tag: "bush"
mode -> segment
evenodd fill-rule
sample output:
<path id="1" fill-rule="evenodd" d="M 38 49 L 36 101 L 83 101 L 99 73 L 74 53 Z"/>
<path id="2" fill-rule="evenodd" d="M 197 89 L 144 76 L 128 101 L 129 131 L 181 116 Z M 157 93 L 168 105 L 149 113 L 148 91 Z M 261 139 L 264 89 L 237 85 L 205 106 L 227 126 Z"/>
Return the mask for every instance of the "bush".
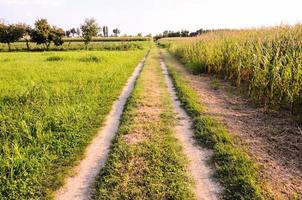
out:
<path id="1" fill-rule="evenodd" d="M 65 59 L 59 56 L 51 56 L 47 58 L 46 61 L 62 61 Z"/>
<path id="2" fill-rule="evenodd" d="M 97 62 L 95 63 L 100 62 L 101 62 L 101 58 L 94 55 L 90 55 L 83 57 L 79 59 L 81 62 Z"/>

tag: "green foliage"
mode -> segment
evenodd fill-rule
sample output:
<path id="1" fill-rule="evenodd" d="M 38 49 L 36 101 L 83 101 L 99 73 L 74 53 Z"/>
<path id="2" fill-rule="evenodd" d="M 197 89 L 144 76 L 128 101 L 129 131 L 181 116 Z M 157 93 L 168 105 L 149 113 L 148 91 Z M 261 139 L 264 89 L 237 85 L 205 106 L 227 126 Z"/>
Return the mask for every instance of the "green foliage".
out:
<path id="1" fill-rule="evenodd" d="M 100 28 L 98 24 L 94 18 L 90 18 L 85 20 L 84 24 L 81 25 L 82 36 L 83 36 L 86 47 L 87 49 L 87 45 L 91 42 L 92 38 L 97 36 L 97 35 L 100 30 Z"/>
<path id="2" fill-rule="evenodd" d="M 206 73 L 215 74 L 222 78 L 230 80 L 238 87 L 244 85 L 248 87 L 248 93 L 252 99 L 262 105 L 275 109 L 283 107 L 290 109 L 294 113 L 301 113 L 302 103 L 302 25 L 297 25 L 292 27 L 277 27 L 269 29 L 234 31 L 223 31 L 205 34 L 199 37 L 188 39 L 179 40 L 171 39 L 161 40 L 161 43 L 169 45 L 169 50 L 178 57 L 195 73 Z"/>
<path id="3" fill-rule="evenodd" d="M 85 148 L 110 110 L 113 102 L 117 98 L 131 73 L 146 51 L 104 52 L 96 51 L 94 52 L 77 52 L 1 53 L 0 58 L 0 180 L 0 199 L 49 199 L 51 192 L 60 186 L 69 169 L 82 155 Z M 101 63 L 91 62 L 79 62 L 79 58 L 91 55 L 103 58 Z"/>
<path id="4" fill-rule="evenodd" d="M 109 35 L 108 36 L 109 31 L 108 26 L 104 26 L 102 30 L 103 31 L 103 35 L 104 37 L 108 37 Z"/>
<path id="5" fill-rule="evenodd" d="M 11 50 L 11 46 L 10 44 L 17 41 L 22 38 L 26 31 L 26 28 L 22 25 L 24 24 L 13 24 L 7 25 L 0 23 L 0 43 L 7 43 L 9 50 Z"/>
<path id="6" fill-rule="evenodd" d="M 101 62 L 101 58 L 97 56 L 93 55 L 88 55 L 79 59 L 81 62 Z"/>
<path id="7" fill-rule="evenodd" d="M 89 45 L 89 50 L 97 50 L 118 51 L 143 50 L 149 47 L 151 42 L 149 41 L 114 41 L 110 42 L 106 41 L 105 42 L 99 41 L 95 41 L 97 42 L 91 42 Z M 49 49 L 49 50 L 54 51 L 65 51 L 80 50 L 84 50 L 86 47 L 84 43 L 80 40 L 75 40 L 71 42 L 64 42 L 61 46 L 57 46 L 52 43 L 50 44 Z M 11 51 L 28 51 L 28 49 L 24 42 L 16 42 L 11 44 Z M 28 44 L 30 47 L 30 51 L 44 51 L 44 46 L 29 42 Z M 0 51 L 8 51 L 7 45 L 1 44 L 0 42 Z"/>
<path id="8" fill-rule="evenodd" d="M 168 91 L 167 91 L 157 56 L 157 51 L 153 49 L 146 61 L 146 64 L 126 105 L 118 132 L 113 142 L 109 157 L 97 180 L 93 199 L 171 199 L 194 200 L 192 189 L 191 181 L 188 176 L 186 166 L 187 162 L 180 145 L 173 135 L 174 115 Z M 155 112 L 161 117 L 156 117 L 152 120 L 145 120 L 149 118 L 140 109 L 145 106 L 151 101 L 156 101 L 155 106 L 160 109 L 147 115 L 154 115 Z M 126 136 L 135 137 L 137 132 L 141 133 L 144 138 L 141 142 L 130 144 L 125 141 Z M 161 95 L 158 97 L 151 96 L 149 88 L 152 87 L 159 91 Z M 149 109 L 154 107 L 149 105 Z"/>
<path id="9" fill-rule="evenodd" d="M 48 50 L 50 45 L 52 42 L 57 46 L 59 46 L 63 44 L 64 42 L 62 39 L 62 38 L 65 34 L 64 30 L 56 27 L 54 26 L 49 25 L 47 20 L 45 19 L 40 19 L 35 22 L 35 28 L 30 32 L 30 36 L 32 41 L 37 43 L 38 44 L 42 44 L 44 48 L 44 49 Z"/>
<path id="10" fill-rule="evenodd" d="M 63 57 L 59 56 L 50 56 L 49 58 L 48 56 L 46 60 L 49 61 L 62 61 L 65 59 Z"/>
<path id="11" fill-rule="evenodd" d="M 214 155 L 212 161 L 216 167 L 216 171 L 215 175 L 224 187 L 223 199 L 232 200 L 260 200 L 264 199 L 264 191 L 261 190 L 261 183 L 257 173 L 257 169 L 246 153 L 234 145 L 234 140 L 224 126 L 215 119 L 205 113 L 203 106 L 200 102 L 198 94 L 192 89 L 179 71 L 172 66 L 178 65 L 177 61 L 165 52 L 164 53 L 164 58 L 168 65 L 168 69 L 174 83 L 179 99 L 186 110 L 193 120 L 193 128 L 195 137 L 200 144 L 213 149 L 214 151 Z"/>
<path id="12" fill-rule="evenodd" d="M 118 28 L 114 28 L 116 29 L 113 29 L 113 32 L 116 37 L 120 34 L 120 30 Z"/>

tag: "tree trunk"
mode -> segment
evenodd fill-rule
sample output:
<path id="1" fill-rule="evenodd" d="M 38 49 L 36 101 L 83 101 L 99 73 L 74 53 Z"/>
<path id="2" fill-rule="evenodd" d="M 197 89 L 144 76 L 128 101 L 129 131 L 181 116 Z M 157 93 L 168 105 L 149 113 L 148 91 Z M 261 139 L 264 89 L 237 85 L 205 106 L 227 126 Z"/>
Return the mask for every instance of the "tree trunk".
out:
<path id="1" fill-rule="evenodd" d="M 28 52 L 30 49 L 29 42 L 30 41 L 26 40 L 26 44 Z"/>
<path id="2" fill-rule="evenodd" d="M 50 44 L 50 43 L 46 43 L 46 49 L 48 52 Z"/>
<path id="3" fill-rule="evenodd" d="M 10 43 L 6 43 L 8 44 L 8 48 L 10 52 L 11 51 L 11 47 Z"/>

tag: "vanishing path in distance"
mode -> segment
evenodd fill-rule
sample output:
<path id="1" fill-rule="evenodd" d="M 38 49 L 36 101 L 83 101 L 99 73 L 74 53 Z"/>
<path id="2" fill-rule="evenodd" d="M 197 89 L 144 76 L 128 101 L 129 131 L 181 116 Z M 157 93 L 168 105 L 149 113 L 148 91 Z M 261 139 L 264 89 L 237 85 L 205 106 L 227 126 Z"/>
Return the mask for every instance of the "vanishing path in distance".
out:
<path id="1" fill-rule="evenodd" d="M 131 77 L 129 78 L 118 99 L 114 103 L 111 111 L 107 117 L 103 127 L 100 130 L 89 146 L 87 148 L 85 152 L 84 159 L 76 166 L 74 170 L 75 174 L 74 176 L 67 177 L 66 181 L 63 187 L 58 190 L 55 195 L 55 199 L 60 200 L 85 200 L 90 198 L 91 188 L 90 188 L 100 170 L 104 165 L 108 156 L 112 139 L 113 139 L 118 128 L 120 122 L 120 118 L 125 104 L 132 91 L 136 81 L 144 65 L 145 60 L 148 55 L 146 55 L 144 59 L 139 63 Z"/>

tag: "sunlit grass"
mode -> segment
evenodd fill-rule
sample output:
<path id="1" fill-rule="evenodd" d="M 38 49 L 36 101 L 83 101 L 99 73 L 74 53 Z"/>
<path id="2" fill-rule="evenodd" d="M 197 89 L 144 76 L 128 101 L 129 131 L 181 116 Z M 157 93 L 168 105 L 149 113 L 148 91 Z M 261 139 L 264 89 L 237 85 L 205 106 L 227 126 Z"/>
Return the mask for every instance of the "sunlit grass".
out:
<path id="1" fill-rule="evenodd" d="M 285 26 L 255 30 L 223 31 L 205 34 L 199 37 L 186 39 L 164 39 L 159 42 L 164 45 L 168 46 L 170 51 L 178 57 L 195 73 L 203 73 L 216 74 L 222 78 L 230 80 L 238 87 L 243 86 L 247 87 L 248 95 L 257 102 L 265 106 L 276 109 L 283 107 L 290 109 L 294 113 L 301 113 L 302 95 L 302 25 Z"/>
<path id="2" fill-rule="evenodd" d="M 0 178 L 0 196 L 9 199 L 39 199 L 48 198 L 54 189 L 61 185 L 66 172 L 75 161 L 80 159 L 84 148 L 95 133 L 109 111 L 113 102 L 119 95 L 124 85 L 138 63 L 145 53 L 145 50 L 139 51 L 123 51 L 99 52 L 95 51 L 27 53 L 1 53 L 0 58 Z M 83 59 L 83 63 L 78 59 Z"/>

